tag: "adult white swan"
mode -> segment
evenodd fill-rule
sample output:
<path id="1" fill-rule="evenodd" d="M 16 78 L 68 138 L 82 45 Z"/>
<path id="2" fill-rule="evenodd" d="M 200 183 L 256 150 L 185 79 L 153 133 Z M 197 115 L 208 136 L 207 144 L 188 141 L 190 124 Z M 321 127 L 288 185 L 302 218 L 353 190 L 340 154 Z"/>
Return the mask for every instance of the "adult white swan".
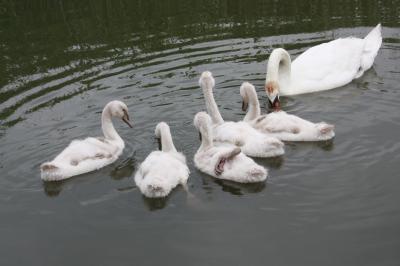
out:
<path id="1" fill-rule="evenodd" d="M 157 138 L 161 139 L 161 151 L 154 151 L 150 153 L 140 166 L 134 177 L 136 184 L 144 196 L 152 198 L 165 197 L 170 193 L 173 188 L 180 184 L 185 187 L 189 176 L 189 170 L 186 164 L 186 160 L 184 155 L 176 150 L 172 140 L 169 126 L 164 122 L 160 122 L 156 127 L 155 132 Z"/>
<path id="2" fill-rule="evenodd" d="M 222 117 L 213 96 L 213 88 L 215 84 L 215 81 L 210 71 L 204 71 L 199 80 L 199 84 L 203 91 L 206 104 L 207 111 L 211 117 L 213 125 L 213 133 L 214 141 L 221 142 L 230 143 L 240 147 L 242 152 L 248 156 L 259 157 L 272 157 L 284 154 L 284 144 L 278 139 L 274 137 L 270 137 L 256 130 L 246 123 L 242 121 L 236 122 L 225 122 Z"/>
<path id="3" fill-rule="evenodd" d="M 316 123 L 311 122 L 294 115 L 288 114 L 283 111 L 276 111 L 265 115 L 261 115 L 259 102 L 256 91 L 253 85 L 245 81 L 240 88 L 240 93 L 243 99 L 242 110 L 247 112 L 243 120 L 256 129 L 284 141 L 319 141 L 331 139 L 335 136 L 334 130 L 334 126 L 324 122 Z"/>
<path id="4" fill-rule="evenodd" d="M 57 181 L 96 170 L 112 163 L 120 156 L 124 148 L 124 142 L 113 126 L 111 118 L 116 117 L 120 118 L 132 128 L 132 126 L 129 121 L 128 108 L 122 101 L 111 101 L 103 109 L 101 118 L 104 137 L 91 137 L 81 140 L 73 140 L 54 160 L 42 164 L 40 168 L 41 170 L 41 179 L 45 181 Z"/>
<path id="5" fill-rule="evenodd" d="M 267 170 L 263 167 L 255 163 L 253 160 L 242 153 L 240 148 L 233 145 L 221 146 L 215 146 L 213 143 L 211 119 L 207 113 L 203 112 L 200 112 L 195 115 L 194 122 L 195 127 L 198 129 L 201 135 L 201 144 L 194 157 L 195 166 L 201 171 L 216 178 L 229 180 L 242 183 L 260 182 L 265 180 L 267 177 Z"/>
<path id="6" fill-rule="evenodd" d="M 363 39 L 351 37 L 338 39 L 312 47 L 307 50 L 295 59 L 292 63 L 288 52 L 282 48 L 274 49 L 271 54 L 268 62 L 265 89 L 270 103 L 273 108 L 280 108 L 279 95 L 292 95 L 308 93 L 332 89 L 338 87 L 343 86 L 362 75 L 367 70 L 371 67 L 377 54 L 382 42 L 381 29 L 381 25 L 379 24 Z"/>

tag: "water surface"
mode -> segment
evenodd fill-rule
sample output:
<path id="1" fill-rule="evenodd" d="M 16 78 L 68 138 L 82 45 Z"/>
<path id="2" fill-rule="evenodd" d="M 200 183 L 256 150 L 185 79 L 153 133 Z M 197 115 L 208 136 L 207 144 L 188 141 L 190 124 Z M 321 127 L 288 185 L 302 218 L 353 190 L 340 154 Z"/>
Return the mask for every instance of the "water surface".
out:
<path id="1" fill-rule="evenodd" d="M 400 261 L 400 182 L 399 178 L 400 146 L 399 84 L 400 80 L 400 10 L 398 1 L 170 1 L 4 1 L 0 5 L 0 230 L 0 265 L 153 265 L 157 264 L 196 265 L 398 265 Z M 270 169 L 270 178 L 265 184 L 243 185 L 214 179 L 195 170 L 192 159 L 199 144 L 198 135 L 192 124 L 194 114 L 206 108 L 197 81 L 203 70 L 212 70 L 217 83 L 215 97 L 225 120 L 242 120 L 239 86 L 244 81 L 255 83 L 260 99 L 265 102 L 266 98 L 262 90 L 268 56 L 275 47 L 285 47 L 294 58 L 311 46 L 345 36 L 363 37 L 380 21 L 383 26 L 383 44 L 372 69 L 347 86 L 322 93 L 283 98 L 286 111 L 316 122 L 322 120 L 336 124 L 336 137 L 333 141 L 318 143 L 288 143 L 283 158 L 256 160 Z M 128 105 L 134 125 L 133 130 L 116 120 L 115 126 L 127 143 L 123 156 L 114 164 L 95 172 L 55 183 L 43 183 L 40 179 L 39 164 L 52 158 L 75 138 L 100 135 L 100 114 L 104 105 L 113 98 L 122 100 Z M 191 172 L 188 186 L 194 198 L 178 187 L 166 200 L 144 199 L 132 180 L 137 165 L 158 145 L 152 133 L 159 120 L 170 124 L 177 148 L 186 154 Z"/>

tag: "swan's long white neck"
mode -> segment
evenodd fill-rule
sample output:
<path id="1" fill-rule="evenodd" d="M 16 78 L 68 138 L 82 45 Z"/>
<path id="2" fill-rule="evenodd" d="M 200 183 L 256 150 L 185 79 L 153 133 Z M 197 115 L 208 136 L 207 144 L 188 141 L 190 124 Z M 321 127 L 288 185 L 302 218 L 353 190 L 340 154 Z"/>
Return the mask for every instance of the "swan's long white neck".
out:
<path id="1" fill-rule="evenodd" d="M 273 50 L 269 58 L 267 67 L 266 84 L 272 82 L 276 82 L 279 86 L 279 90 L 288 90 L 290 85 L 291 77 L 291 61 L 290 56 L 287 51 L 282 48 L 278 48 Z"/>
<path id="2" fill-rule="evenodd" d="M 157 137 L 161 138 L 161 143 L 162 151 L 165 152 L 173 151 L 176 152 L 176 149 L 173 143 L 173 142 L 169 126 L 168 125 L 164 123 L 159 123 L 156 128 L 156 132 L 155 132 Z"/>
<path id="3" fill-rule="evenodd" d="M 103 109 L 102 116 L 102 120 L 101 118 L 102 124 L 102 130 L 104 135 L 106 139 L 122 141 L 122 139 L 117 132 L 114 127 L 112 121 L 111 116 L 111 111 L 109 106 L 108 105 Z"/>
<path id="4" fill-rule="evenodd" d="M 224 123 L 224 121 L 220 113 L 217 105 L 214 98 L 212 88 L 208 82 L 206 84 L 200 85 L 202 86 L 203 94 L 205 99 L 206 107 L 208 113 L 211 117 L 213 123 L 216 124 L 220 124 Z"/>
<path id="5" fill-rule="evenodd" d="M 253 86 L 249 88 L 246 88 L 246 94 L 248 102 L 248 110 L 244 118 L 244 121 L 249 121 L 254 119 L 260 116 L 261 112 L 260 109 L 260 105 L 259 103 L 257 94 Z"/>

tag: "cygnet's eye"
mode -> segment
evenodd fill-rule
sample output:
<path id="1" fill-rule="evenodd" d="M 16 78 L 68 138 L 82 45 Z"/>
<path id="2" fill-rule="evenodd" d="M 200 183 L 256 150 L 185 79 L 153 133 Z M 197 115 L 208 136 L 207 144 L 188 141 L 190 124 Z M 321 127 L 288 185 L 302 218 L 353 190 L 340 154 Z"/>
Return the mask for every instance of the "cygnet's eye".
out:
<path id="1" fill-rule="evenodd" d="M 123 116 L 125 112 L 123 108 L 121 107 L 117 109 L 119 110 L 117 111 L 119 116 L 123 117 L 121 116 Z"/>

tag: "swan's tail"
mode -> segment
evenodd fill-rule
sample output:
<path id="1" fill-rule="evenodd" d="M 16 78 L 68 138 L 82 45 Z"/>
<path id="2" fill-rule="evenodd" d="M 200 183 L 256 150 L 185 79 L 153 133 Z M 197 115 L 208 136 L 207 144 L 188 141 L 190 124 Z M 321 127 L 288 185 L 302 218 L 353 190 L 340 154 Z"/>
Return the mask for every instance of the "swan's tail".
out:
<path id="1" fill-rule="evenodd" d="M 372 65 L 382 43 L 381 26 L 381 24 L 378 24 L 364 39 L 365 43 L 361 60 L 361 68 L 357 76 L 358 78 L 362 75 L 364 71 L 368 70 Z"/>
<path id="2" fill-rule="evenodd" d="M 158 195 L 162 194 L 161 195 L 165 194 L 164 189 L 162 185 L 154 184 L 149 184 L 147 185 L 147 189 L 150 193 L 148 194 Z"/>
<path id="3" fill-rule="evenodd" d="M 158 123 L 155 130 L 155 134 L 157 138 L 161 139 L 161 149 L 163 152 L 176 151 L 176 149 L 173 143 L 172 138 L 168 124 L 164 122 L 159 122 L 161 123 Z"/>

